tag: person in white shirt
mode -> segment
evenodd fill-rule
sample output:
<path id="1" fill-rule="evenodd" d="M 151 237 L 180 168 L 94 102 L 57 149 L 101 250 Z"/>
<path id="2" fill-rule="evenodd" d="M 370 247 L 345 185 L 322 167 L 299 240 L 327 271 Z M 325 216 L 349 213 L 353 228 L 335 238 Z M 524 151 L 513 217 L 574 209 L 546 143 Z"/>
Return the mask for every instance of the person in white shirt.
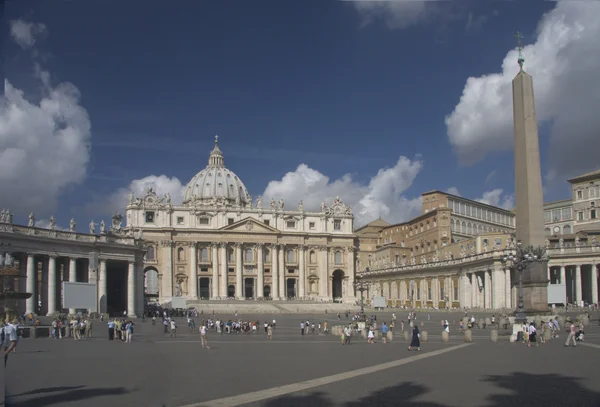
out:
<path id="1" fill-rule="evenodd" d="M 14 320 L 7 324 L 4 328 L 4 362 L 6 367 L 9 354 L 16 348 L 18 337 L 18 327 L 17 329 L 18 321 Z"/>
<path id="2" fill-rule="evenodd" d="M 200 331 L 201 341 L 202 348 L 210 349 L 209 345 L 208 347 L 206 336 L 207 332 L 206 327 L 205 325 L 201 325 L 199 331 Z"/>
<path id="3" fill-rule="evenodd" d="M 176 329 L 177 329 L 175 320 L 173 319 L 171 319 L 170 324 L 170 337 L 176 337 Z"/>

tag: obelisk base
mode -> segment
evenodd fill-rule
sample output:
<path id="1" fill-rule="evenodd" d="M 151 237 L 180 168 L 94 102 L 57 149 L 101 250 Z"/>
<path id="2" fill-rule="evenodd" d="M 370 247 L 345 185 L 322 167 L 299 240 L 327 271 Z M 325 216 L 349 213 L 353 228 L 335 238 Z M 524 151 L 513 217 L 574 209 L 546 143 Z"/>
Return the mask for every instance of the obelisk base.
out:
<path id="1" fill-rule="evenodd" d="M 529 263 L 523 273 L 523 308 L 522 313 L 526 316 L 540 315 L 540 316 L 552 314 L 548 306 L 548 285 L 549 281 L 547 277 L 547 273 L 548 265 L 547 261 Z M 515 317 L 518 312 L 517 309 Z"/>

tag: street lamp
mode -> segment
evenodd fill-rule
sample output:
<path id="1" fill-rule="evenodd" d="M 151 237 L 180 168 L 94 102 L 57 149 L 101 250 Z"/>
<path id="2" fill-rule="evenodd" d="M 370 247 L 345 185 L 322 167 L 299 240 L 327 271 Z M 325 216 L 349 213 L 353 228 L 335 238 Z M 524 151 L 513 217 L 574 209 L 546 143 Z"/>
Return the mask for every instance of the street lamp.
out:
<path id="1" fill-rule="evenodd" d="M 371 283 L 366 281 L 358 280 L 353 283 L 354 288 L 359 291 L 361 295 L 360 300 L 360 313 L 363 320 L 363 322 L 366 318 L 365 319 L 364 306 L 364 297 L 363 293 L 368 290 L 371 285 Z M 367 273 L 369 272 L 369 268 L 366 268 L 365 272 Z"/>
<path id="2" fill-rule="evenodd" d="M 523 289 L 523 273 L 530 263 L 544 261 L 545 259 L 545 249 L 541 247 L 535 248 L 531 246 L 527 247 L 523 247 L 521 241 L 517 241 L 515 249 L 510 249 L 500 261 L 509 268 L 517 270 L 519 274 L 518 299 L 517 310 L 515 314 L 515 322 L 520 323 L 525 323 L 527 320 L 524 310 Z"/>

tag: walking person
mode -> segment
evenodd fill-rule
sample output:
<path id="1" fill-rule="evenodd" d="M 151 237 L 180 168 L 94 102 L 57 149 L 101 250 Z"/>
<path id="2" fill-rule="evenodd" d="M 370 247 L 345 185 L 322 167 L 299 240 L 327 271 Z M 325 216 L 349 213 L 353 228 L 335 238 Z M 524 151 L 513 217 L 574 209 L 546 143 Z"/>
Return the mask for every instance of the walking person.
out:
<path id="1" fill-rule="evenodd" d="M 267 336 L 268 340 L 270 340 L 272 339 L 273 329 L 272 325 L 269 324 L 267 327 Z"/>
<path id="2" fill-rule="evenodd" d="M 417 351 L 420 351 L 420 333 L 418 327 L 419 326 L 415 323 L 413 327 L 412 336 L 410 344 L 408 348 L 409 352 L 413 347 L 417 347 Z"/>
<path id="3" fill-rule="evenodd" d="M 177 331 L 176 323 L 174 319 L 172 319 L 170 323 L 170 328 L 171 332 L 170 333 L 170 337 L 176 337 L 176 329 Z"/>
<path id="4" fill-rule="evenodd" d="M 531 323 L 529 327 L 529 338 L 528 347 L 531 347 L 531 343 L 535 343 L 537 347 L 538 345 L 539 347 L 539 343 L 537 343 L 537 331 L 535 325 L 535 323 Z"/>
<path id="5" fill-rule="evenodd" d="M 210 349 L 210 348 L 207 343 L 207 341 L 206 334 L 207 336 L 206 324 L 205 326 L 204 324 L 200 326 L 200 333 L 201 341 L 201 345 L 203 349 Z"/>
<path id="6" fill-rule="evenodd" d="M 566 341 L 564 346 L 566 347 L 570 346 L 570 342 L 572 341 L 574 347 L 578 346 L 576 344 L 575 335 L 576 333 L 574 324 L 571 324 L 569 333 Z"/>
<path id="7" fill-rule="evenodd" d="M 114 340 L 115 332 L 115 323 L 112 319 L 108 321 L 108 338 L 110 341 Z"/>
<path id="8" fill-rule="evenodd" d="M 370 328 L 367 335 L 368 339 L 368 343 L 373 344 L 375 343 L 374 338 L 374 333 L 373 328 Z"/>
<path id="9" fill-rule="evenodd" d="M 387 334 L 389 330 L 389 328 L 386 323 L 387 322 L 383 322 L 383 324 L 381 328 L 382 339 L 382 343 L 385 344 L 387 343 Z"/>

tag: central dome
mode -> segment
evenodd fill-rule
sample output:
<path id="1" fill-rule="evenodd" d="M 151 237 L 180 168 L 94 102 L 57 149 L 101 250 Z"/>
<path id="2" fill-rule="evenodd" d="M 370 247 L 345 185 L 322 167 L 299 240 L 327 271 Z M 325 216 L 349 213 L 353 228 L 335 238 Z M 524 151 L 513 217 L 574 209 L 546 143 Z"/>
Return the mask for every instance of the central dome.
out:
<path id="1" fill-rule="evenodd" d="M 210 155 L 207 167 L 194 176 L 187 185 L 184 194 L 183 204 L 192 203 L 195 201 L 213 202 L 216 200 L 223 199 L 229 204 L 234 204 L 245 205 L 251 201 L 251 197 L 241 179 L 234 173 L 224 166 L 224 161 L 223 154 L 218 146 L 218 136 L 215 136 L 215 145 Z"/>

